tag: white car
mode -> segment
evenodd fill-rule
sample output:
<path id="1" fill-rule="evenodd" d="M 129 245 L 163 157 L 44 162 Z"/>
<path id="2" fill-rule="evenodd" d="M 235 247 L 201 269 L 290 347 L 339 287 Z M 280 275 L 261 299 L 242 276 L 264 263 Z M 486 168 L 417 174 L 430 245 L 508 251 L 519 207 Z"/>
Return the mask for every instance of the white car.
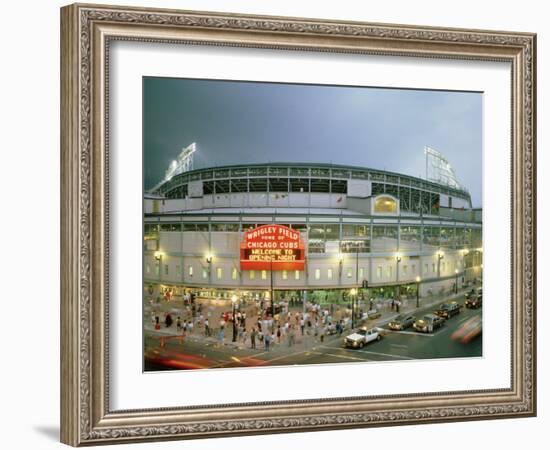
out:
<path id="1" fill-rule="evenodd" d="M 357 348 L 362 348 L 366 344 L 373 341 L 379 341 L 382 336 L 378 328 L 373 328 L 369 329 L 365 328 L 361 328 L 353 333 L 347 336 L 344 340 L 344 344 L 346 347 Z"/>

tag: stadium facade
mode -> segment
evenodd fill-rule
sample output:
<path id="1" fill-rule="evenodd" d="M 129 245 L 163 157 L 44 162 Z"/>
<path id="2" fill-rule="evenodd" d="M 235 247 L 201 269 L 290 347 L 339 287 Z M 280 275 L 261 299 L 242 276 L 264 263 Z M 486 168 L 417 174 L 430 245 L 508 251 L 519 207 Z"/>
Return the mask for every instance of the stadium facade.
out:
<path id="1" fill-rule="evenodd" d="M 481 210 L 472 208 L 470 195 L 465 189 L 406 175 L 368 168 L 324 164 L 268 163 L 194 169 L 170 174 L 144 197 L 144 288 L 149 295 L 157 295 L 169 289 L 177 296 L 190 289 L 203 297 L 230 299 L 234 294 L 258 298 L 305 297 L 321 302 L 340 302 L 353 287 L 364 297 L 416 296 L 418 288 L 420 297 L 454 291 L 470 280 L 480 279 L 482 270 L 482 225 Z M 294 239 L 293 250 L 247 250 L 248 238 L 276 239 L 275 233 L 285 233 L 282 243 Z M 279 264 L 271 258 L 278 252 L 288 253 L 290 264 Z"/>

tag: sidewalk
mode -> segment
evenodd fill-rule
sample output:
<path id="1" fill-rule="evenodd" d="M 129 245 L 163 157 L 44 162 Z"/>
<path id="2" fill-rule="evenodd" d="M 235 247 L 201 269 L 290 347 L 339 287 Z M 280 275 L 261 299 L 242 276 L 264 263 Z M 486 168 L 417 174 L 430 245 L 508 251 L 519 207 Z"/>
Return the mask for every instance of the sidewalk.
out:
<path id="1" fill-rule="evenodd" d="M 233 343 L 233 325 L 231 321 L 226 322 L 224 328 L 224 340 L 220 341 L 219 334 L 221 315 L 227 308 L 223 306 L 205 306 L 204 317 L 208 317 L 211 331 L 211 336 L 205 336 L 204 327 L 194 325 L 192 332 L 186 332 L 185 341 L 204 343 L 209 346 L 224 346 L 237 350 L 258 352 L 265 349 L 265 344 L 256 337 L 256 349 L 251 349 L 250 330 L 257 327 L 258 308 L 254 305 L 249 305 L 243 309 L 247 312 L 246 322 L 247 336 L 245 342 L 237 336 L 237 341 Z M 161 337 L 174 337 L 181 336 L 182 332 L 177 330 L 176 319 L 180 316 L 182 325 L 185 320 L 190 320 L 191 313 L 184 307 L 182 302 L 171 301 L 144 308 L 144 331 L 150 337 L 159 337 L 159 344 Z M 381 316 L 376 319 L 369 319 L 359 322 L 356 327 L 362 326 L 382 328 L 398 315 L 418 311 L 420 315 L 428 313 L 425 309 L 430 309 L 446 301 L 463 300 L 464 294 L 472 288 L 459 289 L 458 294 L 436 295 L 421 298 L 419 302 L 419 309 L 416 308 L 416 299 L 408 299 L 402 302 L 399 313 L 390 309 L 389 303 L 380 307 Z M 290 348 L 288 344 L 288 336 L 281 336 L 281 342 L 271 342 L 270 350 L 277 353 L 287 351 L 292 348 L 293 352 L 313 350 L 317 345 L 331 343 L 344 337 L 351 332 L 350 326 L 345 327 L 342 334 L 325 335 L 322 343 L 319 335 L 315 337 L 313 328 L 306 327 L 303 337 L 300 328 L 295 321 L 295 314 L 302 311 L 302 306 L 294 306 L 291 310 L 291 322 L 295 330 L 295 344 Z M 151 316 L 152 311 L 159 315 L 161 326 L 160 330 L 155 330 Z M 171 327 L 166 327 L 164 323 L 164 316 L 167 312 L 171 313 L 173 320 Z M 339 320 L 338 313 L 345 313 L 346 309 L 340 305 L 333 316 L 334 321 Z"/>

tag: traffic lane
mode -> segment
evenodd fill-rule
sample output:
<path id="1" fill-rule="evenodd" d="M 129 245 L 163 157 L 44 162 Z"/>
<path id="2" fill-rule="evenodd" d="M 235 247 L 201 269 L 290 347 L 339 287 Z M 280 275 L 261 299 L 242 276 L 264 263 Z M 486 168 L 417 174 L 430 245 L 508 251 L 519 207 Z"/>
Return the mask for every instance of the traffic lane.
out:
<path id="1" fill-rule="evenodd" d="M 449 358 L 452 357 L 477 357 L 482 356 L 482 335 L 479 336 L 467 344 L 462 344 L 451 339 L 451 335 L 467 321 L 474 316 L 481 316 L 481 310 L 474 310 L 462 308 L 460 313 L 451 318 L 446 320 L 443 326 L 432 333 L 420 333 L 411 328 L 404 331 L 394 331 L 386 330 L 386 336 L 380 343 L 380 348 L 387 352 L 412 357 L 416 359 Z"/>

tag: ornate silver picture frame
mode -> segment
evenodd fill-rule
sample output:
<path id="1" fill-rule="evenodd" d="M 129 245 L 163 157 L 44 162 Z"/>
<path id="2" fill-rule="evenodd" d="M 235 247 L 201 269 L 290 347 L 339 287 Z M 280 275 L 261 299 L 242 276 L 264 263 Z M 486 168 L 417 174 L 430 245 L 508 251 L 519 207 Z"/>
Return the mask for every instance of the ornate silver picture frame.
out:
<path id="1" fill-rule="evenodd" d="M 290 432 L 534 416 L 536 412 L 536 96 L 536 36 L 530 33 L 440 28 L 278 17 L 263 17 L 234 14 L 74 4 L 61 9 L 61 392 L 61 442 L 74 446 L 175 439 L 187 439 L 267 433 Z M 500 149 L 504 157 L 511 157 L 511 191 L 510 344 L 510 386 L 506 388 L 328 398 L 296 399 L 247 403 L 225 403 L 206 405 L 114 410 L 110 402 L 109 325 L 110 248 L 109 243 L 109 190 L 111 181 L 109 169 L 109 61 L 111 45 L 117 41 L 246 48 L 363 55 L 406 56 L 422 62 L 429 58 L 466 61 L 492 61 L 509 63 L 511 68 L 511 149 Z"/>

